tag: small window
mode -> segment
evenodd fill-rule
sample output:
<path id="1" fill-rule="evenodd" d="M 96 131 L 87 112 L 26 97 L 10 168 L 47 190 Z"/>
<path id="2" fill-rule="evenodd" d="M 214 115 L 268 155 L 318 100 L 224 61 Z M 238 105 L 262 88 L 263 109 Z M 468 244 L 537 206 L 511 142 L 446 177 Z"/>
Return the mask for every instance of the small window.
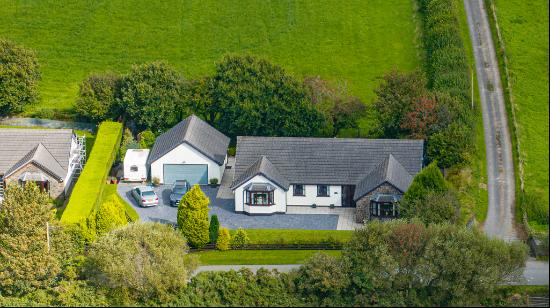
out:
<path id="1" fill-rule="evenodd" d="M 138 170 L 138 166 L 134 165 L 133 164 L 130 168 L 130 171 L 133 172 L 137 172 Z"/>
<path id="2" fill-rule="evenodd" d="M 317 188 L 317 196 L 320 197 L 328 197 L 329 195 L 329 186 L 327 185 L 318 185 Z"/>
<path id="3" fill-rule="evenodd" d="M 293 188 L 293 195 L 296 196 L 305 196 L 304 187 L 304 185 L 294 185 Z"/>

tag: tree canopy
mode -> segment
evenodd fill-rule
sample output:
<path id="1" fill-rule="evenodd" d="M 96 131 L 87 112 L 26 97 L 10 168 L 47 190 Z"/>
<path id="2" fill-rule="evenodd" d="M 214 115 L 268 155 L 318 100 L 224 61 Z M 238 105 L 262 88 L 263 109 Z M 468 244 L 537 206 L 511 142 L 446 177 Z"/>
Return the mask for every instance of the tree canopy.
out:
<path id="1" fill-rule="evenodd" d="M 182 198 L 179 204 L 177 216 L 178 227 L 191 246 L 196 247 L 201 247 L 205 245 L 210 241 L 210 237 L 208 215 L 208 211 L 209 199 L 200 188 L 199 185 L 194 185 Z"/>

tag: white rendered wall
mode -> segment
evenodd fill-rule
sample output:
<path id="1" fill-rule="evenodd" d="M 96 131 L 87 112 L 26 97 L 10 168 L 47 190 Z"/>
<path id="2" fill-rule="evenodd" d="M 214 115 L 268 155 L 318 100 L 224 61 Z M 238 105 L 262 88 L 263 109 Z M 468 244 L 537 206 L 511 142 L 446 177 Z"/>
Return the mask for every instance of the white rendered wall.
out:
<path id="1" fill-rule="evenodd" d="M 247 212 L 251 214 L 263 214 L 282 213 L 286 212 L 286 192 L 274 183 L 270 181 L 261 175 L 257 175 L 248 181 L 244 183 L 235 189 L 234 193 L 235 199 L 235 212 Z M 274 205 L 270 206 L 249 206 L 244 204 L 245 200 L 244 191 L 244 187 L 251 183 L 268 183 L 276 187 L 276 189 L 274 192 Z"/>
<path id="2" fill-rule="evenodd" d="M 315 203 L 318 206 L 330 206 L 330 204 L 334 204 L 334 206 L 342 206 L 341 197 L 342 190 L 342 186 L 336 185 L 329 185 L 329 197 L 317 197 L 317 185 L 304 185 L 305 196 L 294 196 L 294 185 L 290 185 L 290 187 L 287 193 L 287 205 L 305 205 L 310 206 Z"/>
<path id="3" fill-rule="evenodd" d="M 163 164 L 208 164 L 208 179 L 209 183 L 212 178 L 217 178 L 220 184 L 225 167 L 225 163 L 221 166 L 186 143 L 183 143 L 152 163 L 150 170 L 152 179 L 156 176 L 162 184 L 164 179 L 163 172 L 164 171 Z"/>

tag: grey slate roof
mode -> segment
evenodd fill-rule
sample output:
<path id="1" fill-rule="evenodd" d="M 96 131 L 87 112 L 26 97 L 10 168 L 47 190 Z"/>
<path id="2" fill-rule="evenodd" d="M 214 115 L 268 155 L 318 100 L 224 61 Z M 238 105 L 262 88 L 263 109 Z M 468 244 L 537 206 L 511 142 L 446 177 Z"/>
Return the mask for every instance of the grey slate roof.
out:
<path id="1" fill-rule="evenodd" d="M 223 165 L 229 144 L 230 138 L 226 136 L 195 115 L 191 115 L 157 138 L 148 159 L 148 164 L 152 163 L 166 154 L 178 146 L 184 143 L 188 144 L 218 164 Z"/>
<path id="2" fill-rule="evenodd" d="M 50 173 L 55 179 L 61 180 L 65 177 L 67 172 L 53 156 L 45 147 L 41 142 L 37 146 L 30 151 L 19 161 L 10 168 L 4 175 L 6 177 L 10 176 L 10 175 L 29 163 L 33 163 L 39 167 L 44 171 Z"/>
<path id="3" fill-rule="evenodd" d="M 10 128 L 0 128 L 0 174 L 7 174 L 17 168 L 28 162 L 33 161 L 41 166 L 58 178 L 63 178 L 66 176 L 68 169 L 73 131 L 70 129 L 32 129 Z"/>
<path id="4" fill-rule="evenodd" d="M 234 182 L 230 188 L 234 189 L 252 178 L 257 175 L 261 175 L 265 177 L 271 181 L 285 190 L 288 190 L 289 186 L 288 180 L 282 176 L 274 165 L 268 160 L 266 156 L 261 156 L 260 158 L 242 173 Z"/>
<path id="5" fill-rule="evenodd" d="M 253 164 L 263 155 L 272 163 L 283 177 L 291 183 L 306 184 L 356 185 L 361 180 L 376 166 L 380 164 L 390 153 L 398 161 L 409 174 L 413 176 L 421 170 L 423 161 L 423 140 L 391 139 L 328 138 L 276 137 L 239 137 L 237 139 L 237 146 L 234 179 L 240 179 L 247 170 Z"/>
<path id="6" fill-rule="evenodd" d="M 357 200 L 369 193 L 382 184 L 387 182 L 402 192 L 405 192 L 411 184 L 413 178 L 409 172 L 396 160 L 392 154 L 389 154 L 386 158 L 371 170 L 356 186 L 354 197 L 354 200 Z"/>

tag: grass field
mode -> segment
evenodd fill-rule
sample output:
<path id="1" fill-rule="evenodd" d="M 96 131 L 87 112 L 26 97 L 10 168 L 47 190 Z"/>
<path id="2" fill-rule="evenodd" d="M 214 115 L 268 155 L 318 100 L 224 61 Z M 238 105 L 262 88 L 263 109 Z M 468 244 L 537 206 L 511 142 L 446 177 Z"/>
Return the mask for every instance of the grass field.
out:
<path id="1" fill-rule="evenodd" d="M 411 70 L 417 68 L 420 60 L 416 39 L 416 24 L 413 12 L 413 0 L 349 0 L 343 5 L 341 1 L 266 1 L 262 0 L 218 1 L 120 1 L 22 1 L 0 0 L 0 35 L 37 51 L 42 68 L 43 80 L 40 87 L 42 102 L 26 111 L 31 114 L 42 109 L 56 109 L 56 117 L 69 112 L 76 97 L 79 82 L 89 73 L 110 70 L 126 73 L 133 64 L 160 59 L 167 60 L 183 72 L 188 79 L 212 73 L 216 61 L 226 54 L 252 54 L 270 59 L 300 78 L 307 75 L 318 75 L 336 82 L 346 83 L 351 92 L 369 103 L 373 97 L 373 89 L 378 83 L 377 78 L 392 68 Z"/>
<path id="2" fill-rule="evenodd" d="M 298 264 L 302 263 L 317 252 L 321 252 L 333 256 L 337 257 L 341 255 L 341 251 L 337 250 L 325 250 L 321 251 L 317 250 L 240 250 L 216 251 L 209 251 L 193 253 L 199 256 L 201 265 L 246 265 L 284 264 Z"/>
<path id="3" fill-rule="evenodd" d="M 320 244 L 324 243 L 329 244 L 343 244 L 349 241 L 353 235 L 353 231 L 335 230 L 301 230 L 279 229 L 247 229 L 246 232 L 251 244 Z M 236 231 L 232 231 L 234 234 Z"/>
<path id="4" fill-rule="evenodd" d="M 509 61 L 508 66 L 511 78 L 512 94 L 512 100 L 516 113 L 520 146 L 520 156 L 524 161 L 524 169 L 525 189 L 526 193 L 534 193 L 542 198 L 541 206 L 549 206 L 549 128 L 548 124 L 549 108 L 549 81 L 548 76 L 549 36 L 548 25 L 549 27 L 548 0 L 523 1 L 517 0 L 495 0 L 496 10 L 499 24 L 505 45 L 506 55 Z"/>

